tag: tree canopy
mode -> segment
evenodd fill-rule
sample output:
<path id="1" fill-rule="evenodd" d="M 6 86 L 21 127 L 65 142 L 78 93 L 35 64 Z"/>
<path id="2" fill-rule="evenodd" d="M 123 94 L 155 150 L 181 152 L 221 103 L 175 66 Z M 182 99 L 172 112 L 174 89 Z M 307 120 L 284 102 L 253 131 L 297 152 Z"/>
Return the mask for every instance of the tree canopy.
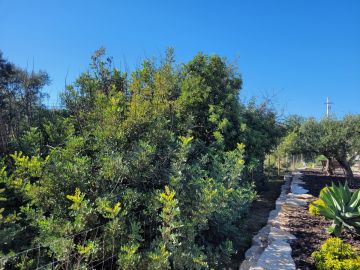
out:
<path id="1" fill-rule="evenodd" d="M 47 73 L 43 71 L 35 72 L 36 71 L 29 72 L 16 66 L 4 58 L 2 53 L 0 50 L 0 127 L 0 154 L 8 153 L 14 150 L 14 144 L 16 144 L 21 135 L 31 127 L 39 125 L 41 116 L 42 104 L 42 99 L 45 94 L 41 91 L 43 86 L 49 83 L 49 77 Z"/>
<path id="2" fill-rule="evenodd" d="M 353 174 L 351 168 L 352 163 L 359 154 L 360 150 L 360 115 L 347 115 L 342 119 L 328 118 L 324 118 L 319 121 L 312 118 L 309 119 L 302 124 L 297 135 L 297 139 L 294 142 L 294 151 L 310 154 L 323 155 L 330 160 L 336 160 L 343 168 L 346 172 L 347 178 L 351 180 L 353 179 Z"/>

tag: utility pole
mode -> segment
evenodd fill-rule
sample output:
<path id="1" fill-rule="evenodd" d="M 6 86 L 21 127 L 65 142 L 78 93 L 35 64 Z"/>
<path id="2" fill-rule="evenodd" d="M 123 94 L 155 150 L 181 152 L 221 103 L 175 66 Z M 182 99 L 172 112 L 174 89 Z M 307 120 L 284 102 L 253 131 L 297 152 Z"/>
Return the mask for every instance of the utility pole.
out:
<path id="1" fill-rule="evenodd" d="M 331 104 L 332 104 L 329 99 L 328 96 L 325 105 L 326 103 L 326 117 L 329 118 L 329 116 L 331 108 Z M 332 163 L 330 159 L 329 159 L 327 159 L 326 168 L 328 172 L 329 170 L 330 167 L 331 169 Z"/>
<path id="2" fill-rule="evenodd" d="M 325 105 L 326 103 L 326 117 L 328 118 L 330 114 L 331 106 L 332 103 L 333 105 L 332 101 L 331 103 L 328 96 Z"/>

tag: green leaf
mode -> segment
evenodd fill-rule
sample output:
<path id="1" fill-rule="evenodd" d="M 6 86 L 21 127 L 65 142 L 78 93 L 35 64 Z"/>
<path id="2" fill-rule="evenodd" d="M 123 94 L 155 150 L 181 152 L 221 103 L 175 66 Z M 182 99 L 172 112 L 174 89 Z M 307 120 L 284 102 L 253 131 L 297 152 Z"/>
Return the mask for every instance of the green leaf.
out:
<path id="1" fill-rule="evenodd" d="M 359 209 L 360 205 L 360 189 L 357 190 L 353 193 L 349 203 L 349 207 L 353 209 Z"/>

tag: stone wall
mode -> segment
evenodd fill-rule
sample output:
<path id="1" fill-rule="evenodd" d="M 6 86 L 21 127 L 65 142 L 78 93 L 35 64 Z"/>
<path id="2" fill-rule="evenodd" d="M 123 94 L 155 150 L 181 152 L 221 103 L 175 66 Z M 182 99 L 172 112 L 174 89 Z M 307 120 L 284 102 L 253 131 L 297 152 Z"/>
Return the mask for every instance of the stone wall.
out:
<path id="1" fill-rule="evenodd" d="M 311 195 L 305 194 L 309 192 L 300 185 L 304 183 L 301 180 L 301 173 L 295 172 L 284 177 L 285 182 L 282 187 L 280 196 L 277 200 L 275 209 L 270 212 L 267 225 L 260 230 L 252 239 L 252 246 L 247 251 L 245 255 L 245 259 L 238 270 L 258 270 L 262 269 L 267 270 L 296 270 L 295 264 L 291 256 L 292 249 L 291 251 L 290 241 L 296 238 L 286 230 L 287 219 L 282 212 L 294 209 L 299 206 L 304 206 Z"/>

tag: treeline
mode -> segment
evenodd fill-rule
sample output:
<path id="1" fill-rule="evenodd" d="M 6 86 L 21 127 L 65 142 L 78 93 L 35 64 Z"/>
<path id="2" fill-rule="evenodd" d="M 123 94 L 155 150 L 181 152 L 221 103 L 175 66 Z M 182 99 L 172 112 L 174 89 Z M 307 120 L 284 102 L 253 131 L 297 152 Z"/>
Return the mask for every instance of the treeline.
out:
<path id="1" fill-rule="evenodd" d="M 41 125 L 44 120 L 43 118 L 46 114 L 46 110 L 41 102 L 45 95 L 41 90 L 43 86 L 49 84 L 49 77 L 47 73 L 42 71 L 36 72 L 28 72 L 16 66 L 3 58 L 1 51 L 0 52 L 0 127 L 0 153 L 2 156 L 22 146 L 19 145 L 21 135 L 31 127 L 37 127 Z"/>
<path id="2" fill-rule="evenodd" d="M 256 189 L 266 188 L 266 180 L 263 173 L 264 156 L 275 148 L 285 129 L 276 122 L 276 113 L 265 104 L 243 104 L 238 100 L 242 83 L 241 75 L 221 57 L 199 54 L 186 64 L 176 65 L 171 48 L 160 61 L 145 60 L 139 68 L 130 74 L 121 71 L 114 67 L 111 58 L 106 58 L 104 49 L 99 49 L 92 57 L 90 68 L 62 92 L 63 110 L 51 110 L 42 105 L 42 87 L 50 81 L 46 72 L 26 72 L 0 57 L 1 148 L 0 193 L 1 197 L 0 232 L 1 267 L 8 269 L 70 269 L 219 269 L 228 265 L 237 248 L 244 240 L 238 229 L 256 195 Z"/>

